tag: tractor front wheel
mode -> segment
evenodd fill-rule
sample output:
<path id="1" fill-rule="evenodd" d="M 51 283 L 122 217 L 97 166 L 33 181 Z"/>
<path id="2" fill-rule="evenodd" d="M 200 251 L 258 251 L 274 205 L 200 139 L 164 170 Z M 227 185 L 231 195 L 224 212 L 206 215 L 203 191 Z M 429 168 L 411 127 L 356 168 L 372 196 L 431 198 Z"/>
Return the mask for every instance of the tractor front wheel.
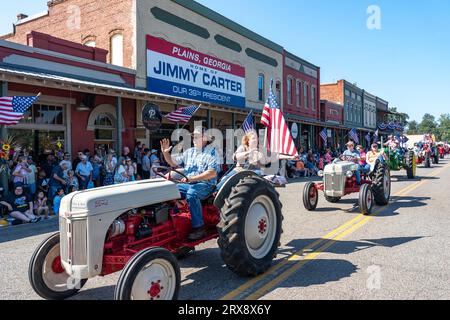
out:
<path id="1" fill-rule="evenodd" d="M 61 263 L 60 252 L 60 235 L 58 233 L 51 236 L 42 243 L 35 251 L 30 261 L 28 274 L 30 283 L 35 292 L 44 299 L 51 300 L 64 300 L 76 295 L 85 284 L 87 280 L 80 280 L 70 277 L 65 271 Z"/>
<path id="2" fill-rule="evenodd" d="M 359 194 L 359 203 L 360 209 L 362 214 L 367 215 L 371 215 L 374 204 L 374 197 L 372 189 L 370 184 L 363 184 L 361 187 Z"/>
<path id="3" fill-rule="evenodd" d="M 162 248 L 149 248 L 138 253 L 127 263 L 120 276 L 115 291 L 114 300 L 176 300 L 179 292 L 181 280 L 181 274 L 179 266 L 175 256 L 167 250 Z"/>
<path id="4" fill-rule="evenodd" d="M 316 210 L 318 203 L 319 196 L 318 195 L 318 191 L 314 182 L 308 182 L 305 186 L 303 192 L 303 202 L 304 206 L 308 211 L 312 211 Z"/>
<path id="5" fill-rule="evenodd" d="M 221 221 L 217 226 L 219 235 L 218 244 L 221 250 L 221 256 L 229 269 L 240 276 L 256 276 L 263 273 L 269 269 L 275 256 L 280 243 L 283 216 L 281 211 L 282 205 L 279 199 L 279 195 L 274 188 L 263 178 L 256 176 L 244 177 L 232 190 L 221 210 Z"/>

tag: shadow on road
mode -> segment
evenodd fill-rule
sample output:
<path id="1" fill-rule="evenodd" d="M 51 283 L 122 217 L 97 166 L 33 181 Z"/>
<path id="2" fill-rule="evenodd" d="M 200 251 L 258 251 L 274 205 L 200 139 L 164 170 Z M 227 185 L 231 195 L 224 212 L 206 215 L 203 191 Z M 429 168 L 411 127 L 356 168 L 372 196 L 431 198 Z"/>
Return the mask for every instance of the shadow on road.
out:
<path id="1" fill-rule="evenodd" d="M 0 243 L 2 243 L 19 240 L 25 238 L 37 236 L 48 233 L 56 232 L 59 230 L 58 221 L 57 217 L 47 221 L 42 221 L 38 223 L 34 224 L 24 224 L 16 226 L 9 227 L 5 227 L 0 229 Z"/>
<path id="2" fill-rule="evenodd" d="M 426 201 L 432 199 L 429 197 L 425 197 L 401 196 L 396 197 L 392 197 L 390 205 L 388 206 L 380 212 L 373 216 L 376 217 L 383 217 L 396 216 L 400 214 L 398 211 L 399 209 L 410 208 L 418 208 L 423 207 L 427 205 Z"/>

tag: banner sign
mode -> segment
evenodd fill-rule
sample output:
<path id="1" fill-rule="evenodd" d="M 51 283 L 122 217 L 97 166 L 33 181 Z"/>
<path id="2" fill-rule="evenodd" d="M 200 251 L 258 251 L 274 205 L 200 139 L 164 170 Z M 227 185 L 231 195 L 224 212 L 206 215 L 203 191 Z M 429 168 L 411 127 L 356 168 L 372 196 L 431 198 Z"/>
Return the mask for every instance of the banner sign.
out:
<path id="1" fill-rule="evenodd" d="M 152 92 L 215 104 L 245 108 L 245 68 L 205 54 L 168 42 L 162 39 L 147 35 L 147 89 Z"/>

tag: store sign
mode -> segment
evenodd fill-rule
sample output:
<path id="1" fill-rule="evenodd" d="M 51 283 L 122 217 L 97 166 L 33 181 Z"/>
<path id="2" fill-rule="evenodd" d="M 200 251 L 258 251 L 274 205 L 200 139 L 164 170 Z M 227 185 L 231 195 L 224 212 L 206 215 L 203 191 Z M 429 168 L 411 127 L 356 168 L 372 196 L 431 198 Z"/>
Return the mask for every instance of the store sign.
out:
<path id="1" fill-rule="evenodd" d="M 215 104 L 245 108 L 245 68 L 205 54 L 165 41 L 166 40 L 147 35 L 147 89 L 152 92 Z"/>
<path id="2" fill-rule="evenodd" d="M 297 123 L 293 123 L 291 129 L 292 138 L 295 139 L 297 139 L 299 131 L 299 129 Z"/>
<path id="3" fill-rule="evenodd" d="M 152 132 L 154 132 L 160 129 L 162 122 L 162 115 L 160 111 L 159 106 L 156 105 L 151 103 L 147 103 L 143 108 L 142 113 L 142 121 L 145 128 Z"/>

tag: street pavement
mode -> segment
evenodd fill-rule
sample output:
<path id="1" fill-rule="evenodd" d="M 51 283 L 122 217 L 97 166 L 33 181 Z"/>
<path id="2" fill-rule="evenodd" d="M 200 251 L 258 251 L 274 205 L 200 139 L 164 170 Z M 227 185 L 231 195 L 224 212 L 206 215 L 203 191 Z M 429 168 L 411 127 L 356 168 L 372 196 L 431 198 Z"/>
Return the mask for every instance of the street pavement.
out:
<path id="1" fill-rule="evenodd" d="M 301 198 L 305 179 L 300 179 L 292 182 L 284 189 L 279 189 L 284 213 L 282 244 L 272 268 L 265 274 L 254 279 L 238 277 L 225 267 L 215 240 L 200 246 L 195 253 L 180 262 L 182 273 L 182 283 L 180 299 L 194 300 L 225 299 L 302 300 L 317 299 L 450 299 L 450 213 L 450 160 L 446 159 L 429 169 L 418 167 L 418 179 L 407 180 L 405 171 L 393 172 L 392 199 L 388 207 L 375 207 L 374 213 L 368 217 L 360 215 L 356 195 L 347 196 L 338 204 L 329 204 L 321 197 L 317 211 L 309 212 L 304 209 Z M 57 219 L 33 225 L 25 225 L 0 229 L 0 299 L 39 299 L 30 286 L 27 275 L 29 259 L 38 244 L 51 234 L 57 231 Z M 112 299 L 118 274 L 103 278 L 90 279 L 84 289 L 73 299 Z"/>

